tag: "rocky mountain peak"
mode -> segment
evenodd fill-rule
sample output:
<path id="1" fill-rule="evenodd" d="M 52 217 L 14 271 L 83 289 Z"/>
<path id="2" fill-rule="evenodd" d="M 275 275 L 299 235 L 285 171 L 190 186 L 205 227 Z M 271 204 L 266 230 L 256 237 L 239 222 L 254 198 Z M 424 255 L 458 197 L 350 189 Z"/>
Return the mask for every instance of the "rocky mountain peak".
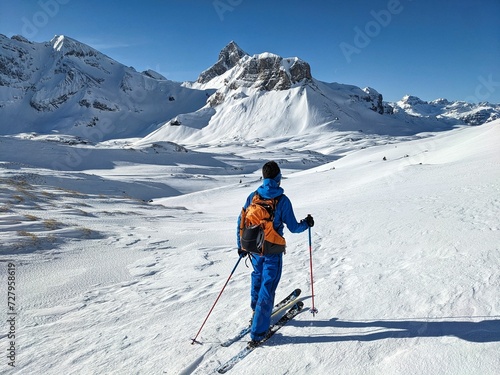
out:
<path id="1" fill-rule="evenodd" d="M 225 65 L 229 68 L 233 67 L 243 56 L 248 54 L 240 48 L 233 40 L 229 43 L 223 48 L 219 54 L 219 61 L 223 61 Z"/>
<path id="2" fill-rule="evenodd" d="M 239 87 L 253 87 L 268 91 L 273 90 L 284 90 L 288 89 L 293 85 L 304 80 L 312 80 L 310 65 L 306 62 L 296 57 L 290 58 L 284 58 L 272 53 L 263 53 L 250 56 L 245 52 L 233 41 L 232 41 L 221 50 L 217 63 L 200 74 L 197 80 L 198 83 L 206 83 L 230 70 L 234 69 L 234 73 L 225 79 L 226 86 L 231 89 L 235 89 Z"/>
<path id="3" fill-rule="evenodd" d="M 88 57 L 94 57 L 100 55 L 101 53 L 91 47 L 76 40 L 63 35 L 56 35 L 50 42 L 50 44 L 54 50 L 61 53 L 65 56 Z"/>
<path id="4" fill-rule="evenodd" d="M 412 106 L 422 104 L 428 104 L 427 102 L 422 100 L 416 96 L 410 95 L 406 95 L 401 99 L 400 103 L 403 105 L 405 105 Z"/>
<path id="5" fill-rule="evenodd" d="M 218 61 L 211 67 L 200 74 L 197 80 L 198 83 L 207 83 L 212 79 L 223 74 L 227 71 L 235 67 L 242 57 L 249 55 L 244 51 L 233 41 L 232 41 L 222 49 L 219 54 Z"/>

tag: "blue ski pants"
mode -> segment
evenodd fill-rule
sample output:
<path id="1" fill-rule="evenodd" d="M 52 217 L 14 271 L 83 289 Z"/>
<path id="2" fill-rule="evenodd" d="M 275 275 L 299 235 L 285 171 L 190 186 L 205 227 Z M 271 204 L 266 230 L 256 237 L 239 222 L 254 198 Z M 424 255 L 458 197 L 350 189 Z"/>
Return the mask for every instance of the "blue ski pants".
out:
<path id="1" fill-rule="evenodd" d="M 272 309 L 274 305 L 275 293 L 281 277 L 282 271 L 282 259 L 283 253 L 278 254 L 260 256 L 254 254 L 252 258 L 253 271 L 251 275 L 251 307 L 254 312 L 250 335 L 253 340 L 259 340 L 264 337 L 270 325 Z"/>

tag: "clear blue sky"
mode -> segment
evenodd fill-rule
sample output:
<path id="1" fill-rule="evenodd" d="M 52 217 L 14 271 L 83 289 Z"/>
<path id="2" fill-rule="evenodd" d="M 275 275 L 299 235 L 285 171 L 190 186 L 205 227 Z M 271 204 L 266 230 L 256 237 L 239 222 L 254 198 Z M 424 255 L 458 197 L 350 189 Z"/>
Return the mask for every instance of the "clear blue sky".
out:
<path id="1" fill-rule="evenodd" d="M 120 62 L 140 70 L 154 69 L 174 81 L 194 81 L 202 71 L 216 62 L 220 50 L 233 39 L 248 54 L 270 52 L 286 57 L 298 57 L 309 62 L 314 78 L 327 82 L 336 82 L 376 88 L 388 101 L 400 100 L 404 94 L 412 94 L 426 100 L 437 99 L 500 102 L 500 0 L 340 0 L 322 1 L 289 0 L 283 1 L 263 0 L 144 0 L 140 1 L 110 0 L 2 0 L 0 6 L 0 32 L 8 36 L 19 34 L 35 42 L 49 41 L 55 35 L 63 34 L 88 44 Z"/>

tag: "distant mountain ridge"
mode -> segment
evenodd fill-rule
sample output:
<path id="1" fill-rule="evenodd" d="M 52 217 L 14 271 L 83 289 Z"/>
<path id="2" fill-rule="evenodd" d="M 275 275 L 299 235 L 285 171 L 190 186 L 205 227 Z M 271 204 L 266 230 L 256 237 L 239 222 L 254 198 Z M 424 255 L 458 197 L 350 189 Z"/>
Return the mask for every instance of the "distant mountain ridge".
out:
<path id="1" fill-rule="evenodd" d="M 415 134 L 421 131 L 440 130 L 458 124 L 478 125 L 500 117 L 500 105 L 485 103 L 475 104 L 442 100 L 426 102 L 409 95 L 395 103 L 384 102 L 381 94 L 374 89 L 336 83 L 326 83 L 314 79 L 308 63 L 296 57 L 285 58 L 271 53 L 263 53 L 250 56 L 233 41 L 222 49 L 216 63 L 201 73 L 196 81 L 182 83 L 171 81 L 151 70 L 141 73 L 123 65 L 89 46 L 65 36 L 56 36 L 48 43 L 33 43 L 20 36 L 9 38 L 0 34 L 0 134 L 13 134 L 21 132 L 58 133 L 81 136 L 96 141 L 119 138 L 147 136 L 159 140 L 182 142 L 186 139 L 203 139 L 208 142 L 224 139 L 250 139 L 261 136 L 295 135 L 306 132 L 340 130 L 394 135 Z"/>
<path id="2" fill-rule="evenodd" d="M 456 102 L 451 102 L 446 99 L 438 99 L 428 102 L 414 96 L 407 95 L 397 102 L 390 105 L 394 107 L 394 112 L 403 112 L 411 116 L 420 117 L 434 117 L 439 120 L 450 121 L 461 120 L 464 124 L 473 125 L 479 125 L 484 123 L 493 121 L 500 118 L 500 104 L 492 104 L 487 102 L 475 104 L 460 101 Z"/>

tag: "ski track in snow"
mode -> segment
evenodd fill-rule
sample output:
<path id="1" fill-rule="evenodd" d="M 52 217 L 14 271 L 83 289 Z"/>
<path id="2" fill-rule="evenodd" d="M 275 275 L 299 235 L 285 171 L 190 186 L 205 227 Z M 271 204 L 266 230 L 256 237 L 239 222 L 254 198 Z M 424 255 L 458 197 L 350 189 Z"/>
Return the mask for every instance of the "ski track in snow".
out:
<path id="1" fill-rule="evenodd" d="M 247 195 L 257 187 L 262 158 L 281 159 L 285 178 L 282 185 L 293 203 L 297 219 L 313 213 L 316 223 L 313 232 L 313 256 L 316 317 L 312 316 L 307 232 L 296 235 L 286 232 L 288 247 L 277 298 L 300 286 L 306 310 L 279 331 L 265 346 L 256 350 L 229 372 L 237 374 L 297 373 L 328 374 L 497 374 L 500 367 L 500 307 L 497 296 L 500 289 L 500 154 L 499 121 L 479 127 L 459 129 L 426 138 L 350 151 L 346 157 L 299 167 L 292 151 L 283 149 L 273 152 L 246 147 L 249 168 L 210 175 L 214 169 L 187 165 L 182 168 L 197 170 L 171 177 L 178 193 L 149 202 L 137 199 L 120 190 L 129 177 L 126 165 L 109 170 L 87 169 L 75 174 L 10 162 L 4 148 L 0 168 L 1 300 L 6 301 L 6 262 L 16 263 L 17 349 L 16 369 L 8 368 L 4 355 L 0 368 L 7 373 L 207 374 L 244 347 L 245 339 L 224 349 L 219 343 L 236 333 L 250 317 L 249 292 L 250 269 L 241 262 L 198 338 L 201 344 L 190 344 L 236 262 L 235 240 L 236 218 Z M 139 163 L 136 173 L 145 194 L 152 191 L 146 181 L 168 183 L 155 177 L 158 169 Z M 226 150 L 206 148 L 212 157 L 245 165 Z M 206 189 L 191 187 L 196 175 L 205 181 Z M 7 335 L 0 335 L 0 348 L 8 348 Z M 17 142 L 7 141 L 1 144 L 14 148 Z"/>

